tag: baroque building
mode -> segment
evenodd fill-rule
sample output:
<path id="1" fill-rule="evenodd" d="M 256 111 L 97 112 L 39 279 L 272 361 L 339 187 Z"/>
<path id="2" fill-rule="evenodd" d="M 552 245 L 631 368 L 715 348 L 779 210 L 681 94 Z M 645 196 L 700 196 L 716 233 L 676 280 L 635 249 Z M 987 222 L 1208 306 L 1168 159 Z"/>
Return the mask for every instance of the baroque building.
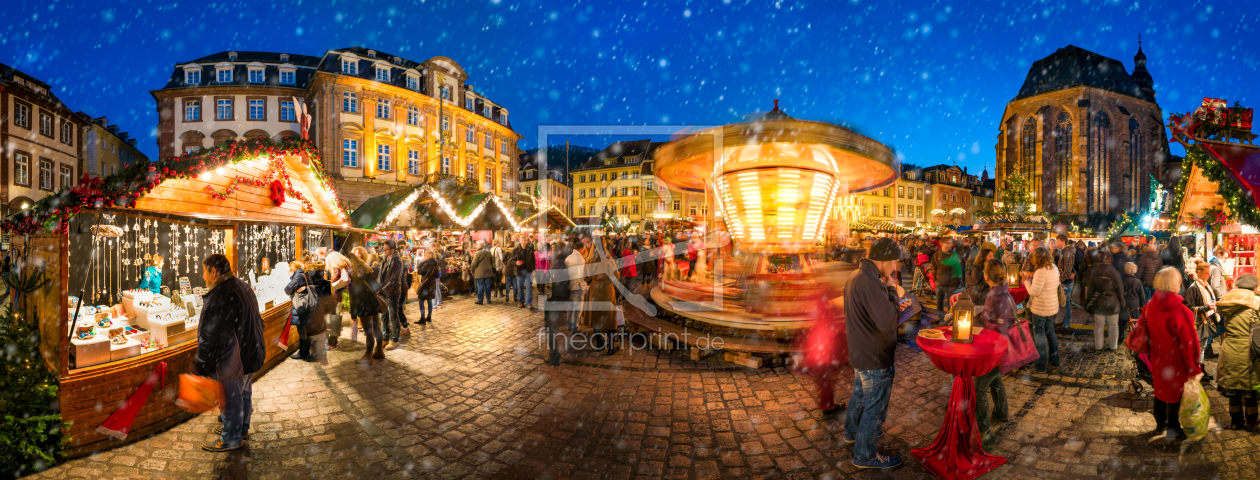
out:
<path id="1" fill-rule="evenodd" d="M 1145 211 L 1152 176 L 1164 183 L 1162 164 L 1169 158 L 1162 111 L 1156 102 L 1152 78 L 1147 69 L 1147 59 L 1140 47 L 1134 58 L 1134 71 L 1130 75 L 1121 62 L 1071 45 L 1062 48 L 1032 65 L 1017 95 L 1005 107 L 996 146 L 996 174 L 998 193 L 1008 175 L 1021 175 L 1030 179 L 1037 211 L 1082 217 L 1099 212 L 1110 214 Z"/>
<path id="2" fill-rule="evenodd" d="M 82 137 L 88 124 L 81 116 L 74 113 L 52 93 L 50 85 L 8 65 L 0 64 L 0 215 L 7 216 L 52 193 L 76 184 L 83 171 Z"/>
<path id="3" fill-rule="evenodd" d="M 305 105 L 312 118 L 309 135 L 321 152 L 325 170 L 331 173 L 342 198 L 353 207 L 366 199 L 433 179 L 444 174 L 510 201 L 516 189 L 517 142 L 522 137 L 511 129 L 507 110 L 473 88 L 462 66 L 442 55 L 420 62 L 358 46 L 327 51 L 321 56 L 265 52 L 222 52 L 177 65 L 165 87 L 153 91 L 160 118 L 159 149 L 162 159 L 234 140 L 299 136 L 296 101 Z"/>

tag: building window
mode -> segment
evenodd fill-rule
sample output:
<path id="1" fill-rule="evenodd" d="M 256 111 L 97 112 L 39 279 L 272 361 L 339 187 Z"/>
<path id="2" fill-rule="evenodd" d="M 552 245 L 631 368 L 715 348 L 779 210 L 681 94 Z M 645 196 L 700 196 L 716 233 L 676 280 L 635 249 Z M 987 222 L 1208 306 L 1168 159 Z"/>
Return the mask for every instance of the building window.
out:
<path id="1" fill-rule="evenodd" d="M 233 100 L 229 99 L 217 99 L 217 120 L 233 120 L 233 106 L 232 104 Z"/>
<path id="2" fill-rule="evenodd" d="M 1107 112 L 1099 112 L 1093 123 L 1090 162 L 1088 173 L 1090 182 L 1089 189 L 1089 204 L 1086 211 L 1093 212 L 1101 211 L 1106 212 L 1111 210 L 1109 195 L 1110 177 L 1109 173 L 1110 163 L 1111 124 Z"/>
<path id="3" fill-rule="evenodd" d="M 472 98 L 466 98 L 465 101 L 465 109 L 471 111 L 475 110 L 474 109 L 474 102 Z"/>
<path id="4" fill-rule="evenodd" d="M 196 69 L 194 70 L 185 70 L 185 83 L 188 85 L 196 85 L 201 83 L 201 69 Z"/>
<path id="5" fill-rule="evenodd" d="M 485 171 L 484 180 L 484 188 L 488 191 L 494 191 L 493 173 L 493 169 L 490 167 L 486 167 L 484 171 Z"/>
<path id="6" fill-rule="evenodd" d="M 70 166 L 64 165 L 60 165 L 60 188 L 63 189 L 68 188 L 72 186 L 73 178 L 73 172 Z"/>
<path id="7" fill-rule="evenodd" d="M 200 100 L 189 100 L 185 102 L 185 121 L 201 121 L 200 104 Z"/>
<path id="8" fill-rule="evenodd" d="M 383 82 L 390 82 L 390 68 L 388 67 L 376 66 L 376 80 Z"/>
<path id="9" fill-rule="evenodd" d="M 295 107 L 292 100 L 280 100 L 280 121 L 296 121 Z"/>
<path id="10" fill-rule="evenodd" d="M 451 163 L 452 163 L 451 157 L 447 156 L 442 159 L 442 173 L 450 175 L 452 171 Z"/>
<path id="11" fill-rule="evenodd" d="M 407 78 L 406 88 L 410 90 L 417 91 L 419 90 L 419 77 L 412 75 L 408 75 Z"/>
<path id="12" fill-rule="evenodd" d="M 676 211 L 680 210 L 680 200 L 673 200 L 671 210 Z"/>
<path id="13" fill-rule="evenodd" d="M 501 184 L 500 183 L 501 187 L 502 188 L 506 190 L 508 186 L 508 182 L 507 171 L 505 170 L 501 172 L 501 180 L 500 178 Z"/>
<path id="14" fill-rule="evenodd" d="M 493 141 L 491 135 L 487 133 L 487 134 L 484 135 L 484 148 L 488 150 L 492 150 L 493 148 Z"/>
<path id="15" fill-rule="evenodd" d="M 444 85 L 440 87 L 440 97 L 444 100 L 451 101 L 451 91 L 450 86 Z"/>
<path id="16" fill-rule="evenodd" d="M 68 121 L 63 121 L 61 125 L 61 142 L 68 145 L 73 145 L 72 124 Z"/>
<path id="17" fill-rule="evenodd" d="M 388 171 L 392 170 L 391 165 L 391 148 L 389 145 L 379 144 L 377 146 L 378 162 L 377 169 L 381 171 Z"/>
<path id="18" fill-rule="evenodd" d="M 220 83 L 228 83 L 232 82 L 232 68 L 225 68 L 223 69 L 217 69 L 217 81 Z"/>
<path id="19" fill-rule="evenodd" d="M 628 212 L 628 204 L 621 204 L 620 207 L 620 213 L 623 214 L 627 214 Z"/>
<path id="20" fill-rule="evenodd" d="M 599 191 L 599 195 L 601 198 L 607 196 L 607 188 L 605 187 L 601 187 Z"/>
<path id="21" fill-rule="evenodd" d="M 578 198 L 584 198 L 586 197 L 585 192 L 585 190 L 578 189 Z"/>
<path id="22" fill-rule="evenodd" d="M 639 196 L 640 194 L 640 188 L 636 186 L 637 187 L 631 187 L 631 196 Z"/>
<path id="23" fill-rule="evenodd" d="M 29 117 L 30 109 L 31 107 L 27 104 L 15 101 L 14 124 L 25 129 L 30 129 Z"/>
<path id="24" fill-rule="evenodd" d="M 265 109 L 265 100 L 257 99 L 252 99 L 247 101 L 249 106 L 248 110 L 249 120 L 266 120 Z"/>
<path id="25" fill-rule="evenodd" d="M 40 123 L 39 128 L 40 134 L 49 137 L 53 137 L 53 117 L 41 110 L 39 114 Z"/>
<path id="26" fill-rule="evenodd" d="M 289 70 L 280 70 L 279 80 L 281 84 L 288 85 L 295 85 L 295 71 Z"/>
<path id="27" fill-rule="evenodd" d="M 358 113 L 357 104 L 358 106 L 357 98 L 357 94 L 350 92 L 343 92 L 343 111 L 349 113 Z"/>
<path id="28" fill-rule="evenodd" d="M 506 140 L 501 140 L 500 143 L 500 148 L 499 153 L 504 154 L 508 153 L 507 144 Z"/>
<path id="29" fill-rule="evenodd" d="M 645 188 L 650 191 L 655 189 L 654 188 L 654 183 L 652 180 L 648 180 L 647 182 L 646 180 Z"/>
<path id="30" fill-rule="evenodd" d="M 689 209 L 688 211 L 690 216 L 696 216 L 697 214 L 697 205 L 693 203 L 689 205 Z"/>
<path id="31" fill-rule="evenodd" d="M 621 196 L 628 196 L 628 188 L 626 187 L 622 187 L 620 191 Z"/>
<path id="32" fill-rule="evenodd" d="M 631 173 L 631 178 L 634 179 L 638 179 L 640 176 L 640 172 L 636 171 L 632 172 Z"/>
<path id="33" fill-rule="evenodd" d="M 474 130 L 470 127 L 465 130 L 466 136 L 466 142 L 471 143 L 475 143 L 475 135 Z"/>
<path id="34" fill-rule="evenodd" d="M 341 60 L 342 74 L 357 75 L 357 59 L 346 58 Z"/>
<path id="35" fill-rule="evenodd" d="M 1144 182 L 1145 170 L 1143 166 L 1143 138 L 1139 124 L 1135 119 L 1130 119 L 1129 160 L 1130 169 L 1129 176 L 1129 193 L 1130 199 L 1129 203 L 1130 211 L 1139 212 L 1143 210 L 1141 203 Z"/>
<path id="36" fill-rule="evenodd" d="M 249 77 L 249 83 L 264 83 L 264 69 L 249 69 L 248 75 Z"/>
<path id="37" fill-rule="evenodd" d="M 607 181 L 607 173 L 601 173 L 600 176 L 600 182 Z"/>
<path id="38" fill-rule="evenodd" d="M 53 162 L 50 160 L 41 158 L 39 164 L 39 189 L 49 191 L 53 190 Z"/>
<path id="39" fill-rule="evenodd" d="M 382 99 L 377 100 L 376 109 L 376 117 L 382 119 L 390 119 L 390 99 Z"/>
<path id="40" fill-rule="evenodd" d="M 358 140 L 343 140 L 343 166 L 347 167 L 356 168 L 358 167 Z"/>
<path id="41" fill-rule="evenodd" d="M 890 215 L 890 206 L 888 205 L 883 205 L 883 209 L 882 207 L 884 217 L 889 217 Z"/>
<path id="42" fill-rule="evenodd" d="M 585 206 L 579 206 L 578 216 L 585 216 L 586 210 Z"/>
<path id="43" fill-rule="evenodd" d="M 636 215 L 639 214 L 639 206 L 636 202 L 635 204 L 631 204 L 631 213 Z"/>
<path id="44" fill-rule="evenodd" d="M 487 117 L 491 117 L 491 108 L 489 104 L 485 104 L 484 106 L 483 104 L 483 110 L 482 114 Z"/>
<path id="45" fill-rule="evenodd" d="M 420 117 L 420 109 L 416 106 L 409 106 L 407 114 L 407 124 L 413 126 L 418 126 L 419 121 Z"/>
<path id="46" fill-rule="evenodd" d="M 28 187 L 30 186 L 29 170 L 30 166 L 30 160 L 29 156 L 21 153 L 15 153 L 15 164 L 14 168 L 15 184 Z"/>
<path id="47" fill-rule="evenodd" d="M 924 192 L 922 188 L 917 188 L 916 191 L 916 199 L 918 200 L 922 200 Z"/>
<path id="48" fill-rule="evenodd" d="M 900 217 L 904 216 L 904 205 L 898 205 L 897 208 L 897 215 Z"/>
<path id="49" fill-rule="evenodd" d="M 916 217 L 921 218 L 923 217 L 923 207 L 919 206 L 920 207 L 916 207 Z"/>
<path id="50" fill-rule="evenodd" d="M 579 175 L 579 183 L 583 183 L 586 182 L 586 176 L 584 175 Z"/>
<path id="51" fill-rule="evenodd" d="M 417 150 L 409 149 L 408 154 L 408 173 L 412 175 L 420 175 L 420 165 L 419 156 L 420 152 Z"/>
<path id="52" fill-rule="evenodd" d="M 184 153 L 186 154 L 190 154 L 199 151 L 201 147 L 193 145 L 186 145 L 184 148 Z"/>
<path id="53" fill-rule="evenodd" d="M 900 198 L 904 198 L 904 191 L 905 187 L 901 186 L 897 186 L 897 197 Z"/>

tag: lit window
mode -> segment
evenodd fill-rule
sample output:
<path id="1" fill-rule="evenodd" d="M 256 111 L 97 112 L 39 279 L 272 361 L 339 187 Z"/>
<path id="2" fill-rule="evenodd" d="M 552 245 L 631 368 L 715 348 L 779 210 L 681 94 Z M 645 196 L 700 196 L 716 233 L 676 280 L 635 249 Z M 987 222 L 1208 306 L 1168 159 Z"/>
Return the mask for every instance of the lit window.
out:
<path id="1" fill-rule="evenodd" d="M 412 75 L 407 75 L 407 89 L 415 91 L 419 91 L 419 77 Z"/>
<path id="2" fill-rule="evenodd" d="M 409 106 L 408 109 L 407 124 L 413 126 L 418 126 L 419 121 L 420 117 L 420 109 L 416 106 Z"/>
<path id="3" fill-rule="evenodd" d="M 888 217 L 890 213 L 890 207 L 887 205 L 883 205 L 883 209 L 882 207 L 884 217 Z"/>
<path id="4" fill-rule="evenodd" d="M 484 179 L 485 185 L 485 189 L 488 191 L 494 191 L 493 174 L 493 169 L 487 166 L 484 171 L 485 171 Z"/>
<path id="5" fill-rule="evenodd" d="M 904 193 L 905 187 L 901 186 L 897 186 L 897 194 L 898 198 L 904 198 Z"/>
<path id="6" fill-rule="evenodd" d="M 232 69 L 230 68 L 217 69 L 217 81 L 220 83 L 228 83 L 232 82 Z"/>
<path id="7" fill-rule="evenodd" d="M 673 200 L 672 205 L 672 209 L 670 210 L 676 211 L 680 210 L 680 200 Z"/>
<path id="8" fill-rule="evenodd" d="M 631 213 L 634 214 L 639 214 L 639 206 L 637 203 L 631 205 Z"/>
<path id="9" fill-rule="evenodd" d="M 189 145 L 184 147 L 184 153 L 186 154 L 190 154 L 200 150 L 200 147 L 191 145 Z"/>
<path id="10" fill-rule="evenodd" d="M 185 102 L 185 121 L 198 121 L 201 119 L 200 100 L 189 100 Z"/>
<path id="11" fill-rule="evenodd" d="M 377 145 L 378 163 L 377 170 L 386 171 L 391 171 L 391 148 L 389 145 L 379 144 Z"/>
<path id="12" fill-rule="evenodd" d="M 40 119 L 40 125 L 39 129 L 40 133 L 46 136 L 51 137 L 53 136 L 53 118 L 52 116 L 41 111 L 39 115 Z"/>
<path id="13" fill-rule="evenodd" d="M 40 176 L 39 189 L 51 191 L 53 188 L 53 161 L 45 159 L 40 159 L 39 166 L 39 174 Z"/>
<path id="14" fill-rule="evenodd" d="M 289 70 L 282 70 L 280 73 L 279 80 L 281 84 L 290 85 L 295 84 L 295 71 Z"/>
<path id="15" fill-rule="evenodd" d="M 296 121 L 295 107 L 292 100 L 280 100 L 280 121 Z"/>
<path id="16" fill-rule="evenodd" d="M 249 120 L 265 120 L 265 101 L 263 100 L 254 99 L 248 101 L 249 105 Z"/>
<path id="17" fill-rule="evenodd" d="M 15 176 L 15 184 L 23 186 L 30 186 L 29 171 L 29 156 L 17 152 L 16 157 L 14 170 Z"/>
<path id="18" fill-rule="evenodd" d="M 217 102 L 217 114 L 216 118 L 219 120 L 229 120 L 233 119 L 233 107 L 231 99 L 219 99 Z"/>
<path id="19" fill-rule="evenodd" d="M 381 99 L 377 101 L 376 110 L 376 118 L 387 119 L 391 118 L 390 115 L 390 99 Z"/>
<path id="20" fill-rule="evenodd" d="M 466 173 L 465 177 L 468 179 L 475 179 L 476 169 L 476 165 L 469 162 L 466 166 Z"/>
<path id="21" fill-rule="evenodd" d="M 264 83 L 264 69 L 249 69 L 249 83 Z"/>
<path id="22" fill-rule="evenodd" d="M 919 206 L 921 207 L 916 207 L 916 217 L 920 217 L 920 219 L 923 215 L 923 207 Z"/>
<path id="23" fill-rule="evenodd" d="M 358 168 L 358 144 L 357 140 L 343 140 L 343 166 L 347 167 Z"/>
<path id="24" fill-rule="evenodd" d="M 376 80 L 383 82 L 390 82 L 390 68 L 388 67 L 376 66 Z"/>
<path id="25" fill-rule="evenodd" d="M 344 74 L 357 75 L 357 59 L 348 58 L 346 59 L 342 59 L 341 66 L 342 64 L 342 73 Z"/>
<path id="26" fill-rule="evenodd" d="M 898 205 L 897 210 L 897 214 L 900 218 L 900 216 L 904 216 L 904 205 Z"/>
<path id="27" fill-rule="evenodd" d="M 689 215 L 694 216 L 698 215 L 697 214 L 697 208 L 696 204 L 690 204 L 689 209 Z"/>
<path id="28" fill-rule="evenodd" d="M 357 94 L 349 92 L 345 92 L 343 95 L 343 111 L 349 113 L 357 113 Z"/>
<path id="29" fill-rule="evenodd" d="M 196 85 L 201 83 L 201 72 L 199 68 L 194 70 L 185 70 L 185 83 L 189 85 Z"/>
<path id="30" fill-rule="evenodd" d="M 408 152 L 408 173 L 412 175 L 420 175 L 420 167 L 419 156 L 420 152 L 417 150 L 411 149 Z"/>

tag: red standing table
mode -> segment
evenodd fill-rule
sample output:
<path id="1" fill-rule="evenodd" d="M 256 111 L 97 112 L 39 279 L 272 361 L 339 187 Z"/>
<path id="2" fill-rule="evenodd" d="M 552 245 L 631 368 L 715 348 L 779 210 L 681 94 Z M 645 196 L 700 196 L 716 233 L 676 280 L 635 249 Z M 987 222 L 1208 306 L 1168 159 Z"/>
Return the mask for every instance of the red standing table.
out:
<path id="1" fill-rule="evenodd" d="M 918 345 L 938 368 L 955 376 L 945 418 L 937 437 L 929 447 L 910 451 L 930 473 L 941 479 L 956 480 L 972 480 L 1005 463 L 1007 458 L 985 454 L 975 418 L 975 390 L 973 377 L 984 375 L 998 366 L 1008 347 L 1008 340 L 998 332 L 986 329 L 980 332 L 971 344 L 951 342 L 952 334 L 950 327 L 940 327 L 946 336 L 941 340 L 918 337 Z"/>
<path id="2" fill-rule="evenodd" d="M 1025 286 L 1020 285 L 1020 286 L 1009 288 L 1009 292 L 1013 299 L 1015 304 L 1020 304 L 1030 296 Z"/>

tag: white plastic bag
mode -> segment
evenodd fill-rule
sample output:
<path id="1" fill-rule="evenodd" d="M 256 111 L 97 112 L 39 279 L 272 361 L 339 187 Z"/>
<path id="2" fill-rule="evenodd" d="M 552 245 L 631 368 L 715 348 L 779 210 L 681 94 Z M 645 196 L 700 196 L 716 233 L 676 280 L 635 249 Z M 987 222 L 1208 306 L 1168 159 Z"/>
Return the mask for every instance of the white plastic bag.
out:
<path id="1" fill-rule="evenodd" d="M 1208 432 L 1210 420 L 1210 404 L 1209 399 L 1200 382 L 1202 373 L 1188 380 L 1184 385 L 1182 397 L 1179 409 L 1179 418 L 1181 427 L 1188 440 L 1198 440 L 1204 438 Z"/>
<path id="2" fill-rule="evenodd" d="M 619 328 L 626 325 L 624 310 L 622 306 L 616 306 L 616 324 Z"/>

